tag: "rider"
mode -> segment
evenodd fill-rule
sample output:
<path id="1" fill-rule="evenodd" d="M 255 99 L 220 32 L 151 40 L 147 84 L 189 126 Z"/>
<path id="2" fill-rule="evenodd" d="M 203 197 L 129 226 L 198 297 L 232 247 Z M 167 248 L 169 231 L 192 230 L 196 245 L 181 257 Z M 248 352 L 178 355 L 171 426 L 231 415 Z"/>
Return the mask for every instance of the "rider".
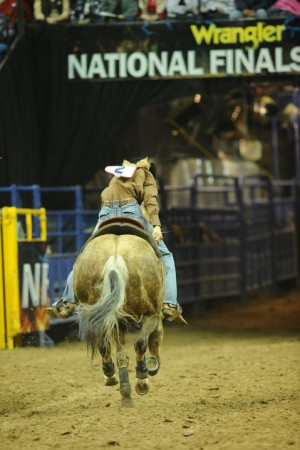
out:
<path id="1" fill-rule="evenodd" d="M 172 253 L 168 249 L 162 239 L 161 225 L 159 217 L 159 208 L 157 200 L 158 192 L 155 176 L 155 165 L 150 163 L 148 157 L 141 159 L 135 158 L 130 161 L 124 160 L 121 166 L 109 166 L 104 169 L 114 175 L 109 184 L 101 193 L 101 201 L 102 205 L 98 217 L 98 221 L 94 230 L 93 234 L 97 231 L 99 224 L 112 217 L 119 216 L 125 216 L 139 221 L 152 236 L 157 243 L 162 256 L 166 274 L 166 287 L 165 298 L 163 304 L 163 315 L 169 321 L 175 321 L 180 323 L 186 323 L 181 314 L 183 310 L 177 301 L 177 289 L 175 265 Z M 57 317 L 65 318 L 70 316 L 75 310 L 76 301 L 73 291 L 73 270 L 68 277 L 66 286 L 62 298 L 53 304 L 50 313 Z"/>

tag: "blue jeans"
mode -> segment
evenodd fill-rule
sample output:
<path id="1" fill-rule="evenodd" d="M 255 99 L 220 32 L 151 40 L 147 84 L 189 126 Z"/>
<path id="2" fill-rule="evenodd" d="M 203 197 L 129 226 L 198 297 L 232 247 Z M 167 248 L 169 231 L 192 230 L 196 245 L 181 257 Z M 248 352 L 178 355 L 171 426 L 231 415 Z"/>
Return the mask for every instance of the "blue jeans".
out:
<path id="1" fill-rule="evenodd" d="M 153 231 L 153 226 L 144 217 L 140 205 L 135 203 L 119 206 L 119 201 L 114 201 L 112 206 L 102 206 L 100 210 L 97 223 L 93 232 L 93 234 L 97 231 L 99 224 L 110 218 L 123 216 L 138 220 L 144 227 L 151 235 Z M 164 242 L 162 240 L 158 243 L 158 247 L 161 253 L 166 275 L 166 287 L 164 303 L 169 303 L 175 305 L 177 304 L 177 286 L 175 265 L 172 253 L 168 249 Z M 65 289 L 62 298 L 67 301 L 74 303 L 75 301 L 73 290 L 73 271 L 71 271 L 68 277 Z"/>

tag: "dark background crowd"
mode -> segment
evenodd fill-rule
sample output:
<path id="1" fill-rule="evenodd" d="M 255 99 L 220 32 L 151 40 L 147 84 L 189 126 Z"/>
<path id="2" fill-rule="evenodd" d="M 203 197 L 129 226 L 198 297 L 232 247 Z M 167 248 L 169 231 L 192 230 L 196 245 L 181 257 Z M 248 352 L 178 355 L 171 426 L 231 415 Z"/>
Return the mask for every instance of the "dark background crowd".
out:
<path id="1" fill-rule="evenodd" d="M 226 20 L 263 19 L 281 17 L 300 16 L 300 0 L 22 0 L 24 21 L 29 22 L 33 20 L 45 22 L 49 24 L 66 23 L 80 24 L 93 23 L 100 23 L 144 21 L 148 22 L 164 20 Z M 17 32 L 18 6 L 16 0 L 0 0 L 0 62 L 5 55 Z"/>
<path id="2" fill-rule="evenodd" d="M 142 20 L 146 21 L 165 20 L 185 20 L 198 18 L 209 19 L 226 19 L 233 20 L 249 18 L 286 17 L 300 14 L 300 5 L 299 0 L 23 0 L 25 16 L 25 21 L 34 20 L 46 21 L 51 24 L 60 22 L 85 23 L 102 23 L 116 21 L 131 21 Z M 0 16 L 7 16 L 13 19 L 16 0 L 0 0 Z"/>

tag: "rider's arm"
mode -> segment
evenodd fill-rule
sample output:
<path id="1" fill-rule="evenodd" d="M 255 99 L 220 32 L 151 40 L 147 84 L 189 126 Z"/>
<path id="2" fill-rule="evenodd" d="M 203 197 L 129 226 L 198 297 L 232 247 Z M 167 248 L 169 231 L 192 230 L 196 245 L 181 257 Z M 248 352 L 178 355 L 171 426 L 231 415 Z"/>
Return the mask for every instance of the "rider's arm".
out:
<path id="1" fill-rule="evenodd" d="M 158 190 L 157 185 L 155 179 L 152 174 L 148 170 L 144 170 L 145 176 L 144 187 L 143 185 L 144 191 L 144 195 L 143 199 L 145 208 L 149 217 L 150 222 L 153 226 L 153 227 L 157 226 L 161 227 L 161 223 L 159 217 L 159 208 L 157 198 L 158 194 Z"/>

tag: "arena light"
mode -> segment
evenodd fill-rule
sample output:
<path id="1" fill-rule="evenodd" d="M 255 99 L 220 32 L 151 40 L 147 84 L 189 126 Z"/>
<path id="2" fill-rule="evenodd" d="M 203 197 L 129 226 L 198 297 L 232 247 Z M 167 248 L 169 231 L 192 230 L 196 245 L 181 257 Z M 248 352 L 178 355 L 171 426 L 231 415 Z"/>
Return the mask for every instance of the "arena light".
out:
<path id="1" fill-rule="evenodd" d="M 200 103 L 202 98 L 201 94 L 199 93 L 198 93 L 194 95 L 194 103 Z"/>

